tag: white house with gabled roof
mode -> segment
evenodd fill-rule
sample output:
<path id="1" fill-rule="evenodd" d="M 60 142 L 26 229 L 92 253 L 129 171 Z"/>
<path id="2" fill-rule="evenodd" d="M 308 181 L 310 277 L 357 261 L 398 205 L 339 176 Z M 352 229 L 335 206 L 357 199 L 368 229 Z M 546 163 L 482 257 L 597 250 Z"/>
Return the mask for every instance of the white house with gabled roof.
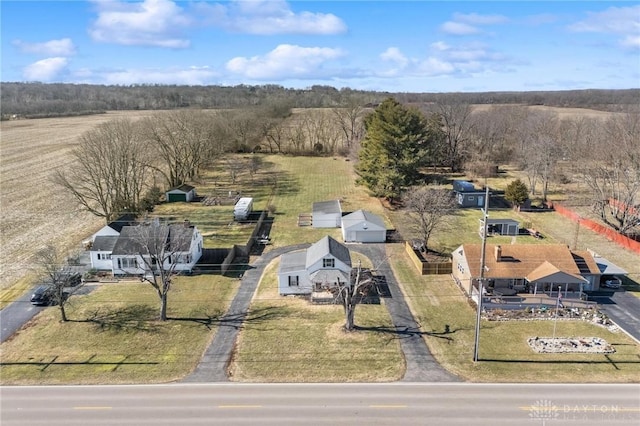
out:
<path id="1" fill-rule="evenodd" d="M 321 291 L 327 287 L 348 282 L 350 278 L 352 266 L 350 254 L 348 248 L 329 236 L 326 236 L 305 250 L 282 254 L 278 274 L 278 286 L 280 295 L 309 295 L 315 291 Z"/>

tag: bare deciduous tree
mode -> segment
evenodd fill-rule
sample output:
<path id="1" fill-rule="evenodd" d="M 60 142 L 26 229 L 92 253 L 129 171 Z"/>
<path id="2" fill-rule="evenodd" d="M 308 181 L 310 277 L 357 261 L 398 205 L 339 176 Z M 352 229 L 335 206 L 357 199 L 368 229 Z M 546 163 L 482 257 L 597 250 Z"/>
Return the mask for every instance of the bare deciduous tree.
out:
<path id="1" fill-rule="evenodd" d="M 352 270 L 349 282 L 342 282 L 338 280 L 337 284 L 327 285 L 324 289 L 329 291 L 334 295 L 336 302 L 340 303 L 343 307 L 345 315 L 345 321 L 344 330 L 350 332 L 355 330 L 355 311 L 357 304 L 361 301 L 362 297 L 366 296 L 370 288 L 375 284 L 374 277 L 371 270 L 361 268 L 360 263 L 356 268 Z"/>
<path id="2" fill-rule="evenodd" d="M 57 171 L 53 178 L 54 182 L 69 192 L 85 210 L 110 222 L 125 211 L 137 212 L 140 206 L 140 201 L 147 187 L 147 177 L 148 149 L 136 125 L 128 120 L 115 120 L 103 124 L 81 136 L 79 144 L 72 152 L 71 166 L 66 170 Z"/>
<path id="3" fill-rule="evenodd" d="M 201 111 L 186 111 L 182 110 L 159 114 L 144 120 L 143 124 L 145 137 L 149 140 L 154 155 L 150 160 L 149 166 L 153 167 L 163 175 L 168 187 L 175 187 L 198 177 L 201 167 L 209 161 L 218 146 L 213 142 L 216 138 L 216 129 L 214 125 L 214 118 Z"/>
<path id="4" fill-rule="evenodd" d="M 632 112 L 614 116 L 597 126 L 592 126 L 589 132 L 582 129 L 576 134 L 574 151 L 581 154 L 578 172 L 591 191 L 594 210 L 601 219 L 622 234 L 626 234 L 640 225 L 640 212 L 638 208 L 640 197 L 640 113 Z"/>
<path id="5" fill-rule="evenodd" d="M 71 267 L 59 251 L 55 245 L 48 245 L 39 251 L 36 256 L 36 266 L 40 278 L 44 281 L 43 285 L 47 286 L 48 293 L 51 297 L 51 302 L 59 308 L 62 322 L 68 321 L 66 310 L 66 305 L 70 296 L 78 290 L 84 283 L 79 274 L 73 272 Z"/>
<path id="6" fill-rule="evenodd" d="M 436 104 L 432 112 L 436 112 L 440 117 L 442 121 L 445 136 L 441 150 L 441 154 L 445 166 L 449 167 L 452 172 L 457 172 L 461 170 L 469 154 L 469 141 L 471 128 L 473 123 L 471 119 L 472 108 L 470 104 L 462 102 L 452 97 Z"/>
<path id="7" fill-rule="evenodd" d="M 365 113 L 365 109 L 360 104 L 357 100 L 348 99 L 344 106 L 339 108 L 335 108 L 332 110 L 338 127 L 342 133 L 343 137 L 343 147 L 348 151 L 354 148 L 358 145 L 364 134 L 364 126 L 363 121 Z"/>
<path id="8" fill-rule="evenodd" d="M 148 283 L 155 289 L 160 301 L 160 309 L 159 318 L 162 322 L 167 319 L 167 298 L 171 289 L 172 281 L 178 270 L 178 266 L 184 263 L 189 263 L 190 259 L 184 259 L 188 254 L 195 229 L 187 224 L 166 224 L 155 221 L 149 224 L 127 227 L 122 230 L 131 240 L 131 253 L 136 255 L 137 261 L 143 271 L 141 280 Z"/>
<path id="9" fill-rule="evenodd" d="M 404 204 L 412 224 L 413 230 L 419 235 L 422 242 L 424 251 L 428 251 L 428 242 L 434 231 L 444 227 L 455 210 L 457 205 L 455 200 L 450 190 L 425 186 L 421 187 L 415 187 L 407 191 L 404 196 Z"/>

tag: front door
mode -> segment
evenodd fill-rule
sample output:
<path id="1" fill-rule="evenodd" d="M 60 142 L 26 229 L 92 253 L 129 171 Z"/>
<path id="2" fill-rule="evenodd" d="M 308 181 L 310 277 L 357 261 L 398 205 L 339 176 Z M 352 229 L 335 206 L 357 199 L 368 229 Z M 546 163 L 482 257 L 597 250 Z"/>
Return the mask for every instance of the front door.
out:
<path id="1" fill-rule="evenodd" d="M 484 196 L 477 196 L 477 205 L 478 207 L 482 207 L 484 204 Z"/>

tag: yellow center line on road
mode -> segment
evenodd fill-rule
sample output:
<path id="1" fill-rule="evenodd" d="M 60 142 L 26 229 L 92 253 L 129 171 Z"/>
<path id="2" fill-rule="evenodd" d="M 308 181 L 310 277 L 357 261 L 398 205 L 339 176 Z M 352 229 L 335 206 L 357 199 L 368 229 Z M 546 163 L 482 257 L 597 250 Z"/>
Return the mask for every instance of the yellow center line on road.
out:
<path id="1" fill-rule="evenodd" d="M 368 407 L 373 408 L 378 408 L 383 409 L 390 408 L 388 409 L 397 408 L 407 408 L 407 405 L 371 405 Z"/>
<path id="2" fill-rule="evenodd" d="M 262 405 L 219 405 L 218 408 L 225 409 L 248 408 L 262 408 Z"/>
<path id="3" fill-rule="evenodd" d="M 73 407 L 74 410 L 110 410 L 113 408 L 109 406 L 79 406 L 77 407 Z"/>

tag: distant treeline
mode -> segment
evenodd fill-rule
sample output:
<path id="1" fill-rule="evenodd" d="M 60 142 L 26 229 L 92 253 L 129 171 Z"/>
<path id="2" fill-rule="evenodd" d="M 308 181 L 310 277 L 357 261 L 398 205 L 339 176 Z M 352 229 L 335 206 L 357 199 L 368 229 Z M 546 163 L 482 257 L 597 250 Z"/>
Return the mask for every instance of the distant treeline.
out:
<path id="1" fill-rule="evenodd" d="M 395 97 L 399 102 L 420 104 L 448 102 L 454 99 L 458 102 L 473 104 L 514 104 L 558 106 L 615 110 L 624 105 L 637 105 L 640 101 L 640 89 L 612 90 L 585 90 L 518 92 L 450 93 L 398 93 L 365 91 L 316 85 L 306 89 L 290 89 L 278 85 L 198 86 L 158 85 L 141 85 L 121 86 L 113 85 L 18 83 L 1 83 L 1 103 L 3 119 L 15 117 L 47 117 L 65 115 L 74 115 L 115 110 L 159 110 L 183 108 L 240 108 L 271 103 L 285 104 L 292 108 L 314 108 L 335 107 L 356 101 L 361 105 L 375 105 L 390 97 Z"/>

